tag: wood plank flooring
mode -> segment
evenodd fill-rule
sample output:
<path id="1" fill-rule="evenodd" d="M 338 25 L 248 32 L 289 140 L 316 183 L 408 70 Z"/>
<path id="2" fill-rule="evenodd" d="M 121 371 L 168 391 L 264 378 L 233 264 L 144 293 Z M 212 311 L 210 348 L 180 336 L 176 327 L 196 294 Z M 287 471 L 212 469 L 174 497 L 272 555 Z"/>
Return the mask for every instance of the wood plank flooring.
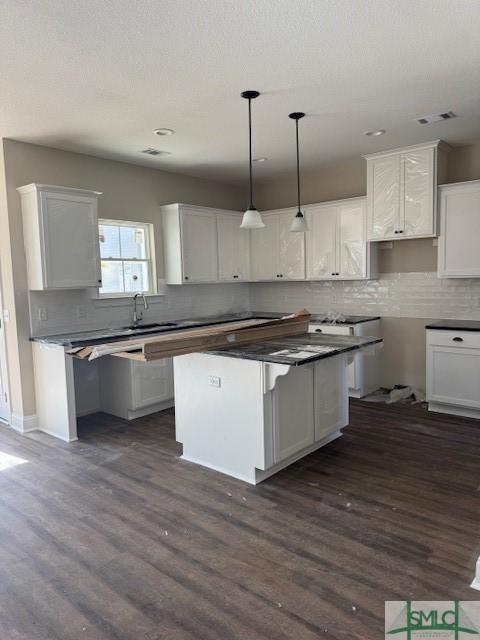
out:
<path id="1" fill-rule="evenodd" d="M 80 441 L 67 445 L 41 433 L 21 437 L 6 427 L 0 427 L 0 452 L 28 461 L 0 471 L 0 640 L 312 640 L 319 637 L 365 639 L 382 638 L 384 600 L 423 599 L 480 599 L 480 593 L 469 587 L 480 550 L 479 519 L 480 421 L 429 414 L 420 407 L 394 407 L 354 401 L 351 405 L 351 425 L 340 439 L 255 487 L 177 459 L 182 448 L 174 441 L 174 415 L 171 410 L 128 423 L 102 413 L 80 420 Z"/>

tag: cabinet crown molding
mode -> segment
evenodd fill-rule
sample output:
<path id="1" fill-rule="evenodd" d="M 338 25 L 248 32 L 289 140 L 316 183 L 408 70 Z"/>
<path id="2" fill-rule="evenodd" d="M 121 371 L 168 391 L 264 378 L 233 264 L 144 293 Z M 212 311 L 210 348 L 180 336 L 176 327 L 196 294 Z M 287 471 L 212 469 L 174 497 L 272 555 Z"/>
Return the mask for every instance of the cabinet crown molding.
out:
<path id="1" fill-rule="evenodd" d="M 362 155 L 363 158 L 367 160 L 374 158 L 378 158 L 393 155 L 426 149 L 436 148 L 448 152 L 452 149 L 448 144 L 439 139 L 432 141 L 409 146 L 390 149 Z"/>
<path id="2" fill-rule="evenodd" d="M 32 183 L 19 187 L 16 189 L 20 194 L 24 194 L 29 193 L 35 191 L 46 191 L 60 193 L 67 193 L 79 195 L 97 196 L 102 195 L 103 192 L 88 189 L 74 188 L 62 186 L 45 184 L 35 183 Z"/>
<path id="3" fill-rule="evenodd" d="M 439 185 L 438 188 L 441 191 L 457 190 L 461 189 L 463 190 L 474 189 L 478 189 L 480 186 L 480 179 L 475 180 L 465 181 L 454 183 L 448 183 Z"/>

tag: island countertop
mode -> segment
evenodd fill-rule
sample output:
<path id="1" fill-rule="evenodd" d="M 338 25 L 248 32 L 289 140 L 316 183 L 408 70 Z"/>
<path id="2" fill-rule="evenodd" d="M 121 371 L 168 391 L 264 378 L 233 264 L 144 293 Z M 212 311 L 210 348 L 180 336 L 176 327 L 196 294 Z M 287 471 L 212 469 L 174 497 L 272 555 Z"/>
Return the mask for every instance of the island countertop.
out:
<path id="1" fill-rule="evenodd" d="M 307 364 L 344 353 L 361 349 L 370 346 L 383 344 L 383 339 L 376 337 L 364 337 L 308 333 L 301 335 L 266 340 L 214 349 L 206 349 L 203 353 L 227 357 L 254 360 L 296 366 Z"/>

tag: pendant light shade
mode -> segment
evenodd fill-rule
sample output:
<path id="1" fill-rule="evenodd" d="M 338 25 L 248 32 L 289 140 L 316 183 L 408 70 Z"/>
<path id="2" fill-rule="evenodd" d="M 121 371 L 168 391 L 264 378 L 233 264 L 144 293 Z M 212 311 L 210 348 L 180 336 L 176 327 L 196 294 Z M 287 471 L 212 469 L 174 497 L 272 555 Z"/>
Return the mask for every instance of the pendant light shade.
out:
<path id="1" fill-rule="evenodd" d="M 249 133 L 249 205 L 244 214 L 241 225 L 241 228 L 248 229 L 263 228 L 265 225 L 253 202 L 253 186 L 252 163 L 252 135 L 251 112 L 251 100 L 256 98 L 260 95 L 258 91 L 249 90 L 241 93 L 241 97 L 248 100 L 248 111 Z"/>
<path id="2" fill-rule="evenodd" d="M 302 112 L 295 112 L 288 115 L 289 117 L 295 120 L 296 128 L 296 149 L 297 171 L 297 212 L 292 222 L 290 229 L 291 232 L 305 232 L 309 230 L 307 222 L 301 210 L 300 180 L 299 150 L 298 121 L 306 115 Z"/>

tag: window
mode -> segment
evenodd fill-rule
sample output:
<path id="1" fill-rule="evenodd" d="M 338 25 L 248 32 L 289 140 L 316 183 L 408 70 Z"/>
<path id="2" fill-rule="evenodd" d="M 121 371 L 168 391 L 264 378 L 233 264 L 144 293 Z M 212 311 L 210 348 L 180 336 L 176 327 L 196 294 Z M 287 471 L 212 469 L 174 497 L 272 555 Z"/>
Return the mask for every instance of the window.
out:
<path id="1" fill-rule="evenodd" d="M 152 245 L 153 239 L 152 224 L 128 222 L 113 220 L 99 220 L 99 235 L 102 281 L 102 285 L 99 291 L 99 295 L 128 295 L 136 292 L 155 293 L 155 272 Z"/>

